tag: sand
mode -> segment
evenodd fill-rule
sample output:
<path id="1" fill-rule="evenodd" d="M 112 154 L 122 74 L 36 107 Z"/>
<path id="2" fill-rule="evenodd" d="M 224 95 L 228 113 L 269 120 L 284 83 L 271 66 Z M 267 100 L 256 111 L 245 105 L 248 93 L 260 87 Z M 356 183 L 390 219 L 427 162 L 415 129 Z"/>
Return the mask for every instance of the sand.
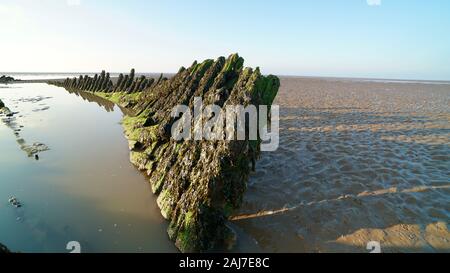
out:
<path id="1" fill-rule="evenodd" d="M 280 107 L 280 147 L 278 151 L 264 154 L 258 164 L 256 172 L 250 180 L 243 208 L 235 217 L 233 223 L 248 236 L 252 238 L 262 251 L 287 252 L 369 252 L 366 248 L 368 241 L 379 241 L 383 252 L 450 252 L 450 234 L 448 228 L 450 211 L 450 84 L 390 83 L 334 79 L 300 78 L 283 78 L 280 92 L 276 102 Z"/>

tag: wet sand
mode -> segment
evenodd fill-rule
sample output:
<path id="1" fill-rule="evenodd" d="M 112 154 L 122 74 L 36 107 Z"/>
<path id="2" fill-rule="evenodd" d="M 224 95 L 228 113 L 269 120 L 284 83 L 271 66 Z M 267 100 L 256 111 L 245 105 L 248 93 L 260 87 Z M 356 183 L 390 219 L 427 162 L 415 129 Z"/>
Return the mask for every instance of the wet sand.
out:
<path id="1" fill-rule="evenodd" d="M 278 151 L 264 154 L 258 163 L 256 173 L 251 177 L 243 207 L 232 223 L 254 240 L 258 250 L 272 252 L 366 252 L 367 242 L 380 241 L 383 252 L 450 252 L 450 233 L 448 229 L 450 211 L 450 84 L 433 84 L 359 81 L 338 79 L 298 78 L 283 78 L 280 92 L 275 103 L 280 105 L 280 147 Z"/>

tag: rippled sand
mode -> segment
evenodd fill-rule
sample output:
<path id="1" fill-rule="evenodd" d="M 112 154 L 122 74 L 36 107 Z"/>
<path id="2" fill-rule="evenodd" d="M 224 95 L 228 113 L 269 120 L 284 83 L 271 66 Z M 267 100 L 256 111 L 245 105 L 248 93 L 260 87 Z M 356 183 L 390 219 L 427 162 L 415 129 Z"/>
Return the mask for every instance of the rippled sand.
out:
<path id="1" fill-rule="evenodd" d="M 383 252 L 450 252 L 450 233 L 448 229 L 450 211 L 450 84 L 394 83 L 370 82 L 344 80 L 304 78 L 284 78 L 276 103 L 280 105 L 280 147 L 277 152 L 265 153 L 258 163 L 257 170 L 250 180 L 243 208 L 233 222 L 242 232 L 252 238 L 263 251 L 288 252 L 368 252 L 365 247 L 369 241 L 380 241 Z"/>

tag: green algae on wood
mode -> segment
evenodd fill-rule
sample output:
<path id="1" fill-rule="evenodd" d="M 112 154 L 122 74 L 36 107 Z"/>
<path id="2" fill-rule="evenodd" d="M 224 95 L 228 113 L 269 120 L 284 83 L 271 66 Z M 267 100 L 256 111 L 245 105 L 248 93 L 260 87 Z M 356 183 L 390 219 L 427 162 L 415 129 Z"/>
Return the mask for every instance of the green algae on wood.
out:
<path id="1" fill-rule="evenodd" d="M 205 105 L 217 105 L 223 108 L 234 105 L 271 105 L 281 84 L 276 76 L 263 76 L 259 69 L 244 68 L 244 59 L 235 53 L 227 58 L 221 57 L 216 60 L 207 60 L 201 63 L 195 62 L 188 68 L 183 67 L 170 79 L 165 79 L 162 74 L 157 80 L 151 79 L 146 83 L 143 77 L 136 78 L 134 70 L 128 75 L 119 78 L 115 86 L 94 93 L 133 111 L 134 115 L 124 117 L 123 124 L 125 134 L 129 141 L 131 151 L 130 160 L 141 170 L 147 173 L 153 192 L 158 196 L 157 202 L 162 214 L 169 222 L 168 235 L 182 252 L 202 252 L 223 247 L 236 237 L 227 225 L 227 218 L 241 206 L 251 168 L 260 153 L 260 140 L 220 141 L 196 141 L 192 140 L 176 141 L 170 138 L 170 129 L 174 122 L 171 111 L 175 106 L 186 105 L 192 110 L 194 106 L 194 97 L 201 97 Z M 62 83 L 52 83 L 70 89 L 78 81 L 69 79 Z"/>

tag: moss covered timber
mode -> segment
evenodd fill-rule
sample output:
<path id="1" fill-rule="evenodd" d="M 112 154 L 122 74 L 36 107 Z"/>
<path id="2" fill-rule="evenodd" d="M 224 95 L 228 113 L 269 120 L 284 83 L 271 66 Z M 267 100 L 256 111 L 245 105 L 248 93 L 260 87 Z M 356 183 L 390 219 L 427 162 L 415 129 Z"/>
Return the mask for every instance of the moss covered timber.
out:
<path id="1" fill-rule="evenodd" d="M 107 99 L 115 103 L 125 107 L 130 107 L 137 103 L 140 94 L 151 87 L 156 80 L 152 78 L 148 79 L 143 75 L 137 78 L 135 76 L 135 71 L 133 68 L 129 75 L 119 74 L 115 84 L 109 73 L 103 71 L 99 74 L 96 74 L 92 77 L 87 75 L 83 76 L 81 75 L 77 78 L 68 78 L 63 81 L 49 81 L 50 84 L 65 88 L 70 91 L 80 91 L 93 93 L 100 97 Z"/>
<path id="2" fill-rule="evenodd" d="M 215 60 L 207 60 L 200 63 L 194 62 L 190 68 L 182 67 L 176 75 L 169 79 L 160 76 L 158 80 L 135 77 L 133 70 L 130 76 L 121 75 L 115 86 L 101 90 L 86 90 L 130 109 L 133 115 L 124 116 L 123 127 L 131 148 L 130 159 L 133 164 L 148 175 L 152 190 L 157 197 L 157 202 L 162 214 L 169 222 L 168 235 L 182 252 L 204 252 L 229 246 L 235 235 L 227 226 L 227 219 L 241 205 L 253 162 L 258 158 L 260 151 L 260 142 L 247 140 L 235 141 L 197 141 L 193 140 L 175 141 L 170 137 L 170 129 L 174 122 L 171 112 L 174 107 L 180 105 L 187 105 L 190 109 L 194 109 L 194 97 L 202 97 L 204 105 L 217 105 L 223 108 L 229 105 L 271 105 L 279 89 L 280 81 L 276 76 L 263 76 L 259 69 L 244 68 L 244 60 L 236 53 L 227 58 L 221 57 Z M 68 79 L 63 83 L 53 83 L 68 89 L 77 88 L 79 79 Z M 103 76 L 98 76 L 90 81 L 97 80 Z"/>

